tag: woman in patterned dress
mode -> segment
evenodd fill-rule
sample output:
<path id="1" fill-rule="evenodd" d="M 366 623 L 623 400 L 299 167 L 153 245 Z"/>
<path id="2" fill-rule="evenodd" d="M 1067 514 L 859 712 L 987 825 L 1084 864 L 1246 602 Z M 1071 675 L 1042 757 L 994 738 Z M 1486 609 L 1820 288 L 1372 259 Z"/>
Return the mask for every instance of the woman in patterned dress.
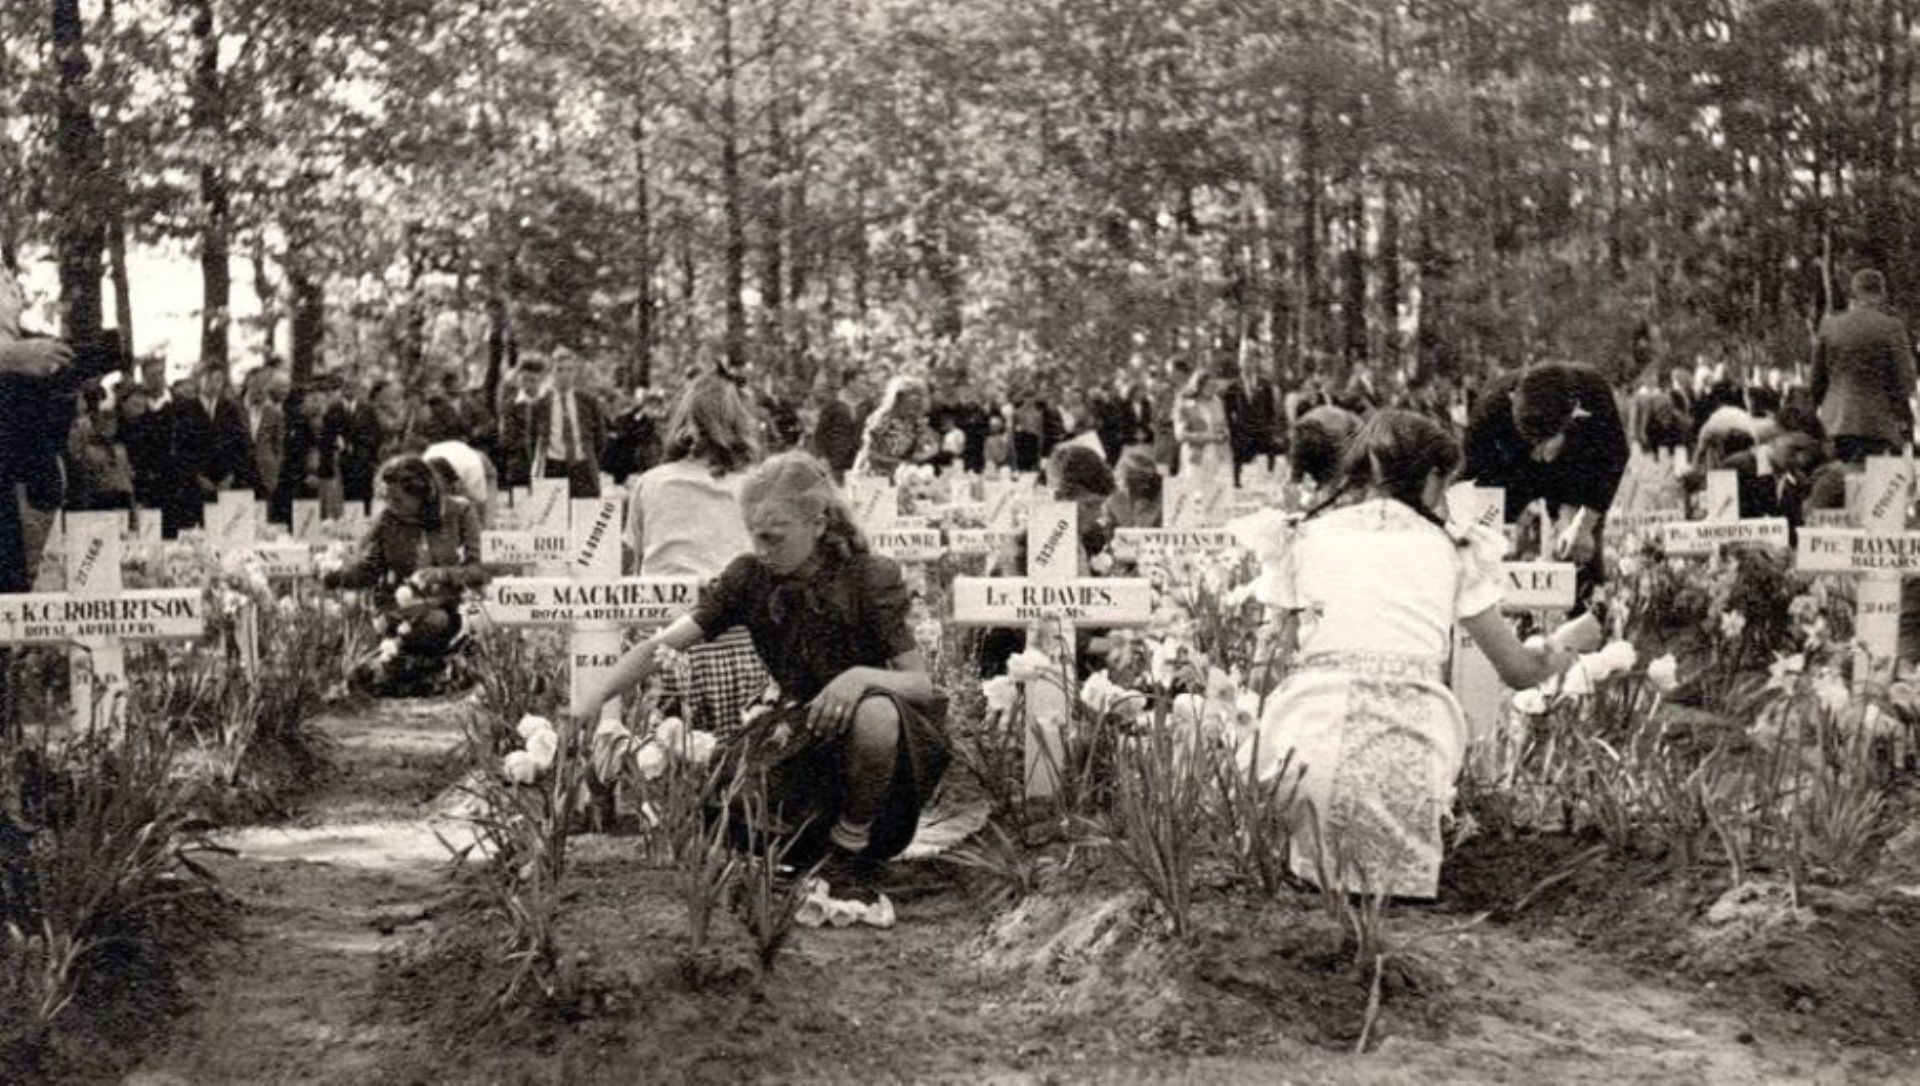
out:
<path id="1" fill-rule="evenodd" d="M 931 398 L 926 385 L 920 378 L 898 375 L 888 382 L 880 404 L 866 422 L 862 444 L 853 467 L 854 473 L 890 479 L 901 464 L 917 462 Z"/>
<path id="2" fill-rule="evenodd" d="M 1265 568 L 1258 591 L 1264 602 L 1297 618 L 1300 666 L 1267 701 L 1260 725 L 1240 755 L 1269 780 L 1284 769 L 1299 775 L 1291 867 L 1303 879 L 1332 881 L 1346 891 L 1428 899 L 1437 896 L 1442 818 L 1449 813 L 1468 735 L 1461 708 L 1444 682 L 1454 622 L 1464 626 L 1509 686 L 1534 686 L 1563 670 L 1574 658 L 1554 645 L 1523 646 L 1498 610 L 1504 539 L 1482 528 L 1463 538 L 1451 534 L 1442 513 L 1446 485 L 1460 465 L 1460 446 L 1438 423 L 1409 411 L 1381 410 L 1361 428 L 1345 451 L 1338 484 L 1329 496 L 1297 523 L 1273 517 L 1256 547 Z"/>

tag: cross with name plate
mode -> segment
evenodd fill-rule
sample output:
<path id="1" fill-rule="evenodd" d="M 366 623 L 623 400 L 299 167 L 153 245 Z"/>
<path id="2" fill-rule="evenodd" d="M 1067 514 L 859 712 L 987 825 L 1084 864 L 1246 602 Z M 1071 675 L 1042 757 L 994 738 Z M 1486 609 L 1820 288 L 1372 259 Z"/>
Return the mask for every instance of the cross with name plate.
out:
<path id="1" fill-rule="evenodd" d="M 570 528 L 571 512 L 568 479 L 534 479 L 527 491 L 515 491 L 514 507 L 518 528 L 486 531 L 481 532 L 481 563 L 488 566 L 515 566 L 532 567 L 542 575 L 563 575 L 568 566 L 573 544 Z M 614 552 L 617 561 L 619 540 L 616 532 Z"/>
<path id="2" fill-rule="evenodd" d="M 1914 463 L 1906 457 L 1872 457 L 1867 460 L 1854 510 L 1860 529 L 1801 528 L 1795 566 L 1800 572 L 1857 575 L 1856 637 L 1872 655 L 1878 671 L 1888 673 L 1898 653 L 1903 576 L 1920 574 L 1920 534 L 1906 530 L 1915 477 Z M 1865 668 L 1856 673 L 1864 679 Z"/>
<path id="3" fill-rule="evenodd" d="M 1710 555 L 1722 548 L 1733 546 L 1773 548 L 1784 552 L 1789 549 L 1790 532 L 1787 521 L 1782 517 L 1740 518 L 1737 474 L 1729 470 L 1714 470 L 1706 474 L 1702 520 L 1669 522 L 1661 527 L 1662 550 L 1669 555 Z"/>
<path id="4" fill-rule="evenodd" d="M 1509 691 L 1491 663 L 1463 628 L 1456 624 L 1449 684 L 1460 702 L 1469 730 L 1470 740 L 1482 740 L 1492 734 Z M 1575 605 L 1577 569 L 1571 563 L 1547 561 L 1510 561 L 1503 563 L 1503 595 L 1499 606 L 1504 613 L 1563 614 Z M 1505 489 L 1459 484 L 1449 491 L 1447 501 L 1454 525 L 1499 529 L 1504 525 Z"/>
<path id="5" fill-rule="evenodd" d="M 123 587 L 121 568 L 127 516 L 119 512 L 65 513 L 65 592 L 0 595 L 0 644 L 61 644 L 70 646 L 71 689 L 70 714 L 74 727 L 83 731 L 96 724 L 110 727 L 118 723 L 125 706 L 125 641 L 190 640 L 205 632 L 206 600 L 201 588 L 127 590 Z M 95 705 L 96 689 L 105 695 L 105 703 Z"/>
<path id="6" fill-rule="evenodd" d="M 1076 689 L 1077 664 L 1074 632 L 1077 627 L 1112 628 L 1144 626 L 1151 620 L 1153 592 L 1150 582 L 1140 578 L 1092 578 L 1080 574 L 1078 506 L 1071 502 L 1049 502 L 1030 507 L 1027 530 L 1027 574 L 1023 577 L 956 577 L 951 588 L 954 624 L 973 628 L 1026 626 L 1028 649 L 1040 649 L 1063 664 L 1066 690 L 1047 682 L 1027 684 L 1024 742 L 1025 792 L 1030 797 L 1049 797 L 1058 790 L 1057 768 L 1065 763 L 1059 728 L 1069 712 L 1069 689 Z"/>
<path id="7" fill-rule="evenodd" d="M 571 548 L 565 564 L 566 575 L 495 579 L 489 584 L 482 612 L 488 621 L 497 626 L 562 628 L 568 631 L 570 698 L 577 699 L 588 687 L 596 687 L 622 656 L 627 627 L 664 625 L 692 608 L 700 580 L 694 577 L 621 577 L 624 498 L 617 493 L 601 499 L 575 499 L 568 501 Z M 612 699 L 603 710 L 602 719 L 619 719 L 619 699 Z"/>

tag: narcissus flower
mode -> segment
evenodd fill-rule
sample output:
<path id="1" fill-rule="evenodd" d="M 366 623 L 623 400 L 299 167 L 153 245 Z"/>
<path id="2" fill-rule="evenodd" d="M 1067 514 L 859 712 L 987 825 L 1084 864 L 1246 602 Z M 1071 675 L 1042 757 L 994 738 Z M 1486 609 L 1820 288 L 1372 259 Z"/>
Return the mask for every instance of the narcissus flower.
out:
<path id="1" fill-rule="evenodd" d="M 526 753 L 532 757 L 538 769 L 544 771 L 551 767 L 557 754 L 559 742 L 557 734 L 549 729 L 536 732 L 526 740 Z"/>
<path id="2" fill-rule="evenodd" d="M 984 681 L 980 686 L 989 711 L 1003 713 L 1011 710 L 1018 696 L 1019 690 L 1018 684 L 1011 676 L 1001 675 Z"/>
<path id="3" fill-rule="evenodd" d="M 513 751 L 503 759 L 502 768 L 503 775 L 512 783 L 526 785 L 535 783 L 541 770 L 533 754 L 527 751 Z"/>
<path id="4" fill-rule="evenodd" d="M 529 714 L 523 716 L 516 726 L 516 731 L 523 741 L 531 740 L 534 735 L 541 731 L 550 732 L 554 730 L 551 721 L 544 717 Z"/>
<path id="5" fill-rule="evenodd" d="M 1647 679 L 1660 694 L 1671 693 L 1678 685 L 1677 669 L 1678 665 L 1676 657 L 1670 652 L 1649 663 L 1647 670 Z"/>
<path id="6" fill-rule="evenodd" d="M 1054 664 L 1051 658 L 1044 652 L 1034 649 L 1027 649 L 1015 655 L 1008 661 L 1007 676 L 1018 682 L 1030 682 L 1040 679 L 1053 670 Z"/>

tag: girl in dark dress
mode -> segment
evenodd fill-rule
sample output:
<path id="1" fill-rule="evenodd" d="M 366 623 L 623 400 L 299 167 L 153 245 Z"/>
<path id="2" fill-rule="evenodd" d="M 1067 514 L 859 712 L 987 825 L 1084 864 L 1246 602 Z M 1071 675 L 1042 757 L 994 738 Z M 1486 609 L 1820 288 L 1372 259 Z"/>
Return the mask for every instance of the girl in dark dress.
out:
<path id="1" fill-rule="evenodd" d="M 809 454 L 789 451 L 755 468 L 743 485 L 740 502 L 754 551 L 735 559 L 707 589 L 693 611 L 628 651 L 600 689 L 585 693 L 572 707 L 575 720 L 594 721 L 607 700 L 652 675 L 662 646 L 681 650 L 736 626 L 746 627 L 777 688 L 773 711 L 754 720 L 736 745 L 767 743 L 776 750 L 768 784 L 777 825 L 799 833 L 788 861 L 806 865 L 829 847 L 844 860 L 869 863 L 894 857 L 911 843 L 919 818 L 950 757 L 944 731 L 947 698 L 934 686 L 908 623 L 909 595 L 896 563 L 871 553 L 838 493 L 828 466 Z"/>

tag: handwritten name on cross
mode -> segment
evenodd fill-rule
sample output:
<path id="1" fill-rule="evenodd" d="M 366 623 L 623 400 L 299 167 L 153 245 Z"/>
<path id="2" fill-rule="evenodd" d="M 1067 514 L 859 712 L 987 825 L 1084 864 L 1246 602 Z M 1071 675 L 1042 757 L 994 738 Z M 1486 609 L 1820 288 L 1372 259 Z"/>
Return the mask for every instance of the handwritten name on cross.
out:
<path id="1" fill-rule="evenodd" d="M 71 720 L 78 730 L 97 724 L 115 726 L 123 713 L 126 682 L 124 643 L 129 640 L 187 640 L 201 636 L 205 627 L 205 596 L 200 588 L 128 590 L 123 587 L 121 569 L 126 517 L 118 512 L 66 513 L 66 547 L 63 562 L 67 588 L 65 592 L 0 595 L 0 644 L 63 644 L 71 647 Z M 95 705 L 96 688 L 107 697 L 103 704 Z"/>
<path id="2" fill-rule="evenodd" d="M 1870 457 L 1865 464 L 1857 508 L 1861 529 L 1803 528 L 1799 534 L 1795 567 L 1802 572 L 1859 576 L 1855 631 L 1883 675 L 1890 668 L 1898 653 L 1902 576 L 1920 574 L 1920 533 L 1906 531 L 1914 483 L 1914 463 L 1903 457 Z M 1857 672 L 1864 678 L 1868 669 Z"/>
<path id="3" fill-rule="evenodd" d="M 975 627 L 1027 626 L 1029 649 L 1040 649 L 1062 663 L 1064 685 L 1077 689 L 1075 627 L 1112 628 L 1146 625 L 1151 619 L 1153 592 L 1149 581 L 1139 578 L 1093 578 L 1080 576 L 1078 509 L 1076 503 L 1042 503 L 1029 509 L 1027 574 L 1023 577 L 958 577 L 952 585 L 953 619 L 957 625 Z M 1052 796 L 1058 789 L 1057 768 L 1065 763 L 1059 728 L 1070 708 L 1068 691 L 1048 682 L 1028 684 L 1024 741 L 1026 794 L 1033 797 Z"/>
<path id="4" fill-rule="evenodd" d="M 483 531 L 481 535 L 481 560 L 484 565 L 531 566 L 540 576 L 566 576 L 574 545 L 571 527 L 573 514 L 567 479 L 537 479 L 516 503 L 515 529 Z M 617 561 L 619 551 L 616 545 L 614 552 Z"/>
<path id="5" fill-rule="evenodd" d="M 1163 525 L 1170 529 L 1192 529 L 1216 527 L 1224 523 L 1231 511 L 1230 501 L 1231 493 L 1226 476 L 1218 472 L 1181 473 L 1166 479 L 1164 485 Z"/>
<path id="6" fill-rule="evenodd" d="M 583 690 L 598 686 L 622 655 L 626 627 L 665 625 L 689 609 L 695 601 L 700 579 L 692 577 L 621 577 L 624 498 L 616 495 L 600 499 L 580 499 L 569 502 L 569 527 L 572 546 L 563 577 L 497 578 L 488 586 L 483 611 L 488 621 L 503 627 L 562 627 L 568 634 L 570 697 L 578 698 Z M 603 709 L 602 719 L 618 719 L 621 709 L 617 698 Z"/>

